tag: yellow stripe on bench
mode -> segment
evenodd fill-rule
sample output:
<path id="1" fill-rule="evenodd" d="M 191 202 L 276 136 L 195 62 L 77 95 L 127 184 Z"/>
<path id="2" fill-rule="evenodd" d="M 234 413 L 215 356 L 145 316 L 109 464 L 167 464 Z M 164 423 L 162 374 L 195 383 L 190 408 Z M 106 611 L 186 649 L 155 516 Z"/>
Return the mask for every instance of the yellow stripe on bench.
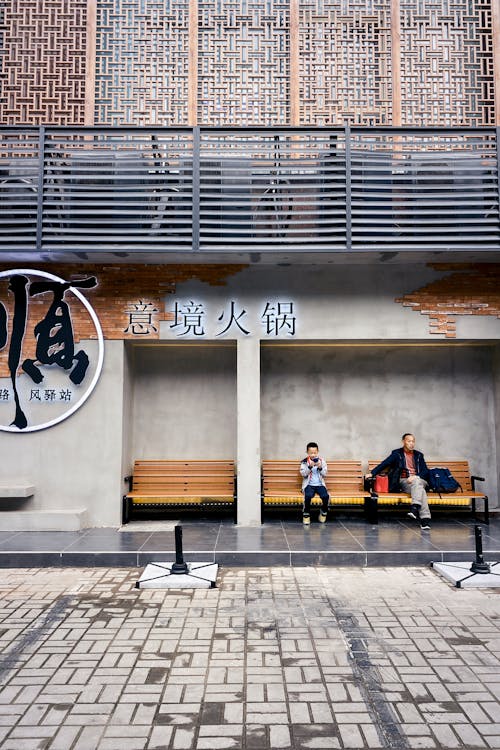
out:
<path id="1" fill-rule="evenodd" d="M 233 460 L 137 460 L 134 465 L 131 491 L 125 495 L 125 501 L 133 505 L 194 506 L 235 506 L 235 469 Z"/>
<path id="2" fill-rule="evenodd" d="M 134 496 L 133 501 L 134 505 L 149 504 L 157 504 L 192 505 L 211 504 L 215 505 L 226 504 L 226 502 L 232 502 L 232 496 L 227 496 L 227 498 L 202 496 L 172 496 L 167 497 L 151 495 L 152 496 Z"/>

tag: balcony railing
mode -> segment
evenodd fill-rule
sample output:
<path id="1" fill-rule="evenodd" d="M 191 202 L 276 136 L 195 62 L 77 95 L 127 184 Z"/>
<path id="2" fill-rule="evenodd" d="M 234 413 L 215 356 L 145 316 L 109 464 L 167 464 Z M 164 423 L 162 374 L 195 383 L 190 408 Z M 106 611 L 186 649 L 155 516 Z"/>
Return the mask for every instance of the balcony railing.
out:
<path id="1" fill-rule="evenodd" d="M 284 252 L 500 250 L 499 195 L 499 128 L 443 128 L 316 128 L 281 129 L 265 128 L 154 128 L 0 127 L 0 252 L 166 252 L 170 253 L 225 252 Z"/>

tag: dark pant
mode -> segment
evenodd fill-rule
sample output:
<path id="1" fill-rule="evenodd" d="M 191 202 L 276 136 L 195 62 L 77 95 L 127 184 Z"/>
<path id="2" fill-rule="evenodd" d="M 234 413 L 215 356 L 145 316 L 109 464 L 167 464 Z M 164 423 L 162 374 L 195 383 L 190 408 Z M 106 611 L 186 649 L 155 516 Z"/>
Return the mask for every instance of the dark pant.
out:
<path id="1" fill-rule="evenodd" d="M 329 495 L 327 489 L 322 485 L 317 486 L 307 485 L 304 490 L 304 499 L 303 512 L 308 515 L 310 512 L 311 501 L 315 494 L 318 494 L 322 501 L 322 509 L 325 514 L 328 510 L 329 504 Z"/>

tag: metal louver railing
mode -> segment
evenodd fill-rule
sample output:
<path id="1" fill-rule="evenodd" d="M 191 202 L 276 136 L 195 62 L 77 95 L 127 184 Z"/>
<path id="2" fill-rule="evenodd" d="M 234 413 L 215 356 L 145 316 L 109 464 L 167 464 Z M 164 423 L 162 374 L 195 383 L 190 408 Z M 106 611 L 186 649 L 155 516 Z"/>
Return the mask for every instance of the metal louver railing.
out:
<path id="1" fill-rule="evenodd" d="M 499 246 L 499 205 L 497 140 L 495 130 L 421 130 L 394 131 L 389 130 L 374 132 L 352 132 L 350 159 L 351 187 L 352 247 L 363 247 L 370 244 L 384 245 L 383 249 L 490 249 Z"/>
<path id="2" fill-rule="evenodd" d="M 498 134 L 495 128 L 418 129 L 404 128 L 83 128 L 61 127 L 31 128 L 1 127 L 0 132 L 0 252 L 158 252 L 162 253 L 224 252 L 281 252 L 492 250 L 500 250 L 498 159 Z"/>

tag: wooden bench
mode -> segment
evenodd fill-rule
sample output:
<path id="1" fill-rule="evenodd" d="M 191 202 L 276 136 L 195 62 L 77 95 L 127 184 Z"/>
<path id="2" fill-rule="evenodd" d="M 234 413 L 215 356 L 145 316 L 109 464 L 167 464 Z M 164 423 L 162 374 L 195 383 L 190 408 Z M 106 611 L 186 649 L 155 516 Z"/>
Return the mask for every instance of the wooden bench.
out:
<path id="1" fill-rule="evenodd" d="M 362 507 L 368 520 L 372 523 L 373 515 L 372 508 L 377 506 L 369 492 L 364 489 L 363 475 L 361 461 L 349 460 L 327 460 L 328 472 L 325 481 L 330 497 L 330 506 Z M 303 507 L 303 495 L 301 490 L 302 478 L 299 471 L 300 459 L 298 460 L 267 460 L 262 462 L 262 507 L 263 511 L 268 507 Z M 321 505 L 321 500 L 316 494 L 312 500 L 312 505 Z"/>
<path id="2" fill-rule="evenodd" d="M 467 507 L 471 509 L 472 515 L 476 519 L 476 500 L 483 501 L 485 523 L 489 525 L 489 509 L 488 498 L 484 493 L 477 491 L 475 485 L 476 481 L 484 481 L 483 477 L 471 475 L 468 460 L 432 459 L 426 460 L 428 468 L 439 467 L 448 467 L 453 476 L 461 486 L 462 490 L 458 489 L 455 493 L 447 493 L 449 494 L 427 491 L 429 506 L 440 506 L 444 508 Z M 409 493 L 401 492 L 376 493 L 372 490 L 374 499 L 375 509 L 382 506 L 393 506 L 402 505 L 407 506 L 411 504 L 411 499 Z M 372 459 L 368 464 L 368 470 L 370 471 L 381 462 Z"/>
<path id="3" fill-rule="evenodd" d="M 124 524 L 130 520 L 134 508 L 155 509 L 163 507 L 194 507 L 202 509 L 225 507 L 231 507 L 236 521 L 236 482 L 234 461 L 230 460 L 136 460 L 132 476 L 124 478 L 129 482 L 129 491 L 123 498 L 123 513 L 122 520 Z"/>

